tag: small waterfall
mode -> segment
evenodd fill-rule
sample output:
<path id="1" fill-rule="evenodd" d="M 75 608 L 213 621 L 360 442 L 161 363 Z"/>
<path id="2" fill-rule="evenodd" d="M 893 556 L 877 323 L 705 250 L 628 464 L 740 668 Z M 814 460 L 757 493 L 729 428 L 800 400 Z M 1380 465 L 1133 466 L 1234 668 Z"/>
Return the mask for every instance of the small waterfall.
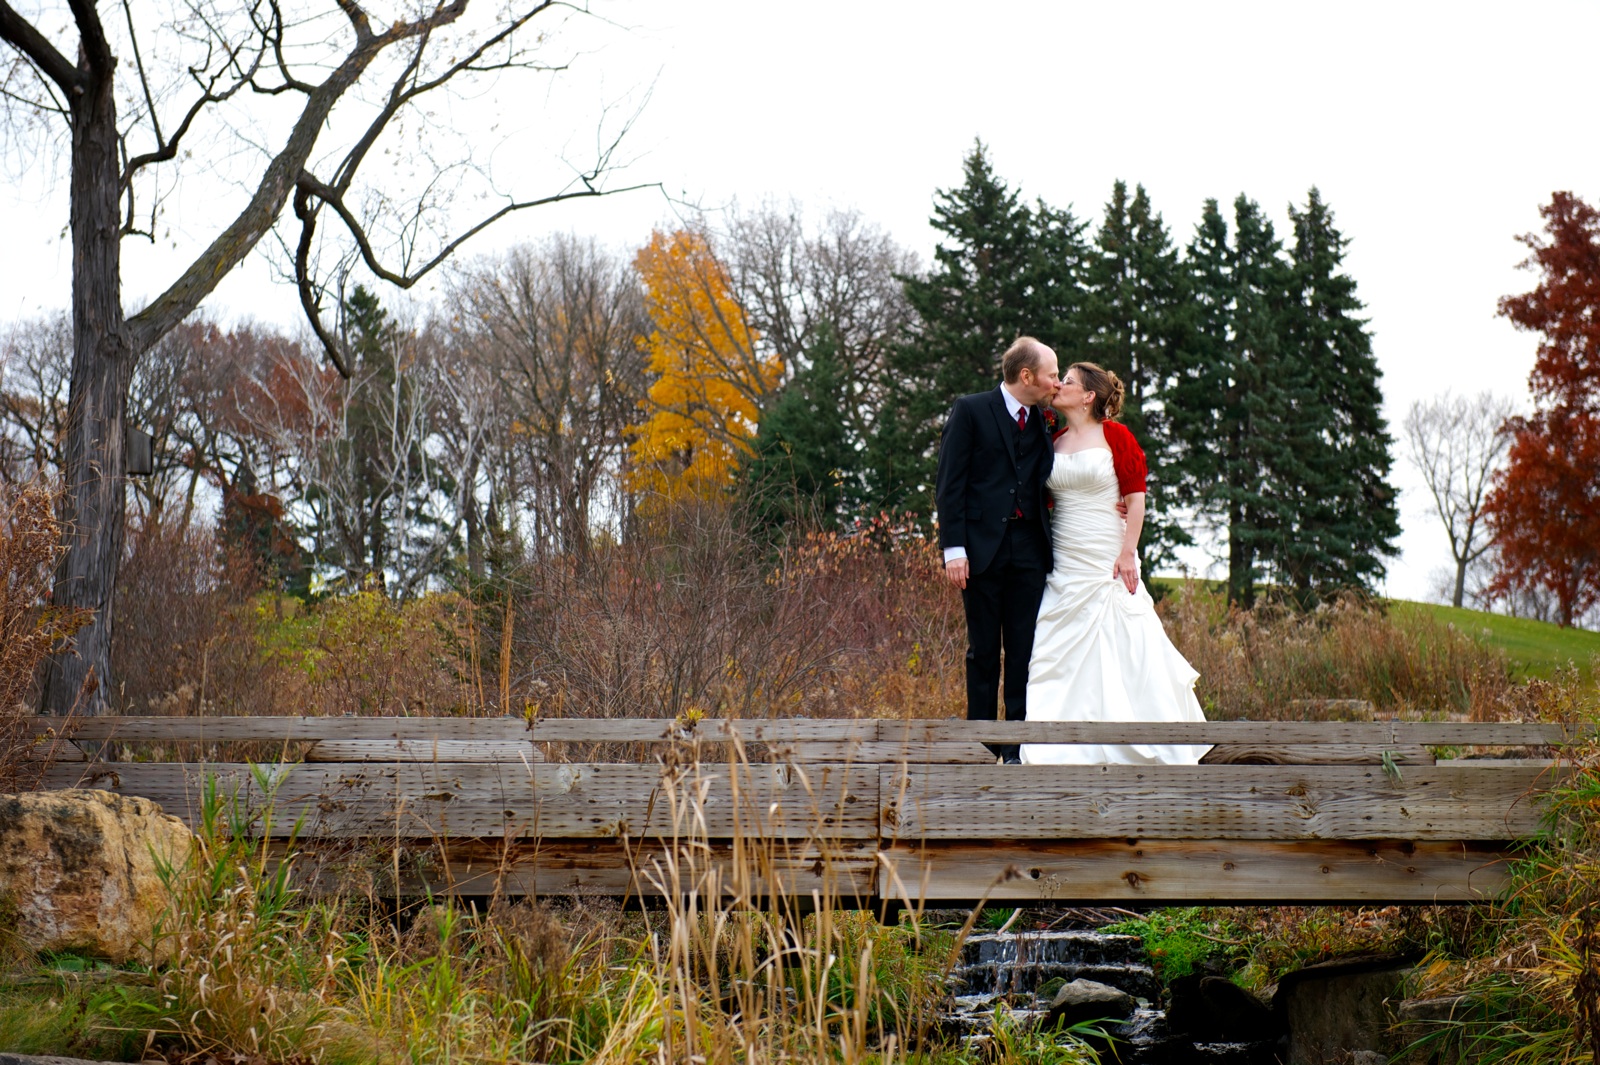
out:
<path id="1" fill-rule="evenodd" d="M 1039 1023 L 1047 1012 L 1055 989 L 1072 980 L 1084 979 L 1114 987 L 1136 998 L 1138 1007 L 1129 1019 L 1106 1030 L 1118 1041 L 1117 1056 L 1106 1059 L 1132 1065 L 1278 1065 L 1278 1040 L 1270 1037 L 1257 1042 L 1203 1043 L 1172 1035 L 1167 1026 L 1163 989 L 1139 937 L 1081 931 L 1065 931 L 977 933 L 969 936 L 949 980 L 955 1006 L 946 1021 L 951 1034 L 980 1039 L 989 1030 L 995 1009 L 1000 1007 L 1021 1023 Z"/>

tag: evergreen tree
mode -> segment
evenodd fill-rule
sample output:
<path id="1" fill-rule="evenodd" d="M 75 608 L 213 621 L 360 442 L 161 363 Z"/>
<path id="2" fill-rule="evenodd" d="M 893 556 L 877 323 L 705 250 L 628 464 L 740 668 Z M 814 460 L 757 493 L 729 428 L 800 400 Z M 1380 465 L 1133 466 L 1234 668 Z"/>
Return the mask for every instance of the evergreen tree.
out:
<path id="1" fill-rule="evenodd" d="M 378 398 L 395 387 L 395 325 L 375 294 L 358 284 L 344 303 L 344 329 L 351 358 L 354 396 L 349 409 L 347 432 L 348 467 L 353 484 L 353 512 L 345 517 L 348 524 L 342 530 L 346 557 L 343 564 L 348 576 L 361 580 L 373 575 L 381 581 L 392 549 L 387 511 L 390 505 L 391 483 L 382 473 L 384 415 Z"/>
<path id="2" fill-rule="evenodd" d="M 1314 187 L 1303 210 L 1289 207 L 1295 237 L 1292 255 L 1295 304 L 1286 321 L 1285 344 L 1301 369 L 1308 388 L 1294 425 L 1299 429 L 1296 447 L 1303 450 L 1303 496 L 1294 535 L 1282 546 L 1279 574 L 1299 601 L 1307 605 L 1334 589 L 1367 588 L 1384 573 L 1383 555 L 1392 555 L 1399 527 L 1395 493 L 1389 484 L 1393 441 L 1382 413 L 1381 377 L 1353 279 L 1342 270 L 1348 240 L 1334 227 L 1332 214 Z"/>
<path id="3" fill-rule="evenodd" d="M 1175 496 L 1167 482 L 1168 468 L 1179 461 L 1164 419 L 1163 395 L 1174 377 L 1185 328 L 1182 267 L 1162 218 L 1154 211 L 1144 187 L 1138 185 L 1130 200 L 1126 182 L 1116 181 L 1086 269 L 1087 299 L 1084 318 L 1087 328 L 1086 357 L 1116 372 L 1128 388 L 1122 418 L 1146 452 L 1150 468 L 1146 526 L 1139 549 L 1146 572 L 1170 562 L 1172 547 L 1193 542 L 1172 513 Z"/>
<path id="4" fill-rule="evenodd" d="M 909 338 L 890 358 L 895 390 L 890 407 L 875 429 L 870 470 L 873 496 L 880 505 L 929 510 L 938 438 L 944 416 L 957 397 L 994 388 L 999 380 L 998 358 L 1015 337 L 1030 333 L 1055 349 L 1064 362 L 1078 353 L 1085 335 L 1083 273 L 1087 252 L 1082 224 L 1067 210 L 1028 205 L 995 174 L 981 141 L 964 160 L 964 182 L 957 188 L 937 191 L 932 226 L 942 235 L 928 276 L 904 278 L 906 297 L 919 319 Z"/>
<path id="5" fill-rule="evenodd" d="M 1228 538 L 1228 600 L 1247 608 L 1254 604 L 1256 582 L 1293 528 L 1298 456 L 1288 439 L 1293 420 L 1295 396 L 1301 387 L 1280 343 L 1291 273 L 1271 224 L 1243 194 L 1235 202 L 1232 241 L 1216 200 L 1208 200 L 1187 255 L 1188 291 L 1191 298 L 1187 333 L 1165 407 L 1170 434 L 1181 459 L 1174 473 L 1198 514 L 1224 526 Z"/>
<path id="6" fill-rule="evenodd" d="M 806 364 L 783 389 L 761 421 L 753 455 L 744 461 L 741 482 L 754 512 L 769 528 L 795 523 L 835 526 L 860 498 L 860 455 L 851 443 L 847 418 L 850 384 L 847 371 L 839 357 L 833 331 L 824 326 L 809 354 Z"/>
<path id="7" fill-rule="evenodd" d="M 337 540 L 338 561 L 350 582 L 384 584 L 389 571 L 405 573 L 417 548 L 419 529 L 438 527 L 440 519 L 429 507 L 430 488 L 450 498 L 456 489 L 453 480 L 436 469 L 431 487 L 423 476 L 422 433 L 408 430 L 406 419 L 418 416 L 414 387 L 397 359 L 406 338 L 373 292 L 358 284 L 343 304 L 346 347 L 352 361 L 345 437 L 334 442 L 341 471 L 335 478 L 340 489 L 326 501 Z"/>
<path id="8" fill-rule="evenodd" d="M 1345 243 L 1315 192 L 1303 212 L 1291 210 L 1296 245 L 1288 256 L 1257 204 L 1241 195 L 1235 202 L 1232 239 L 1216 201 L 1208 201 L 1188 251 L 1185 335 L 1163 403 L 1163 415 L 1179 459 L 1172 474 L 1186 503 L 1227 530 L 1229 601 L 1247 608 L 1254 604 L 1257 581 L 1272 580 L 1305 607 L 1337 588 L 1369 588 L 1398 529 L 1387 476 L 1391 442 L 1380 412 L 1379 377 L 1352 280 L 1341 271 Z"/>

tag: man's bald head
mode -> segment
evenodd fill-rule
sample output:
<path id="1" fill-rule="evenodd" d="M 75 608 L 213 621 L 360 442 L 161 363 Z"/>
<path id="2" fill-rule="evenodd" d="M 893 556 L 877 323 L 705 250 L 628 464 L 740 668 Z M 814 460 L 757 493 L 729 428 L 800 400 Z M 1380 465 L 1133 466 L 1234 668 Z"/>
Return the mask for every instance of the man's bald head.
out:
<path id="1" fill-rule="evenodd" d="M 1037 339 L 1029 336 L 1024 336 L 1014 340 L 1002 357 L 1002 366 L 1003 380 L 1008 384 L 1017 384 L 1024 370 L 1032 371 L 1037 374 L 1047 355 L 1053 357 L 1053 351 Z"/>

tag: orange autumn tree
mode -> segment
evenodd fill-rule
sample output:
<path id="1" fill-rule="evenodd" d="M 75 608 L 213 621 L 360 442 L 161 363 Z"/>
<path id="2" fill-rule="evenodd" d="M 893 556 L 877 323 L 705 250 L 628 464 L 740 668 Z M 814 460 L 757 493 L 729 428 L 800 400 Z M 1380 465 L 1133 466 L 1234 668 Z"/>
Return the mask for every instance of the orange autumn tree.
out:
<path id="1" fill-rule="evenodd" d="M 1485 505 L 1496 535 L 1500 566 L 1491 590 L 1506 595 L 1537 589 L 1555 597 L 1559 624 L 1570 626 L 1600 601 L 1600 212 L 1570 192 L 1557 192 L 1542 210 L 1546 234 L 1521 237 L 1532 253 L 1523 266 L 1540 273 L 1539 285 L 1527 293 L 1503 298 L 1498 309 L 1520 329 L 1542 334 L 1530 382 L 1538 410 L 1531 417 L 1511 419 L 1506 428 L 1513 438 L 1507 461 Z"/>
<path id="2" fill-rule="evenodd" d="M 759 339 L 735 296 L 730 277 L 704 232 L 686 229 L 667 234 L 657 230 L 634 262 L 643 282 L 651 332 L 640 341 L 654 380 L 642 405 L 645 420 L 632 428 L 633 487 L 672 500 L 713 495 L 733 485 L 739 461 L 751 453 L 760 415 L 782 380 L 784 368 L 781 358 L 760 352 Z"/>

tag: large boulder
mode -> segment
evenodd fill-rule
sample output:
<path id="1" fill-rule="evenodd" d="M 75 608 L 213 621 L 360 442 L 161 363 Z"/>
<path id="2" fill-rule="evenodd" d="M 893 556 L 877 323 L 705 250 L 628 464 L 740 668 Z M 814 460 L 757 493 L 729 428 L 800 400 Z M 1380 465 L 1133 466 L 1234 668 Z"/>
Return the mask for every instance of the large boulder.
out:
<path id="1" fill-rule="evenodd" d="M 37 951 L 76 951 L 116 961 L 148 960 L 155 922 L 167 902 L 167 890 L 157 872 L 158 860 L 181 866 L 190 852 L 193 836 L 180 819 L 166 815 L 158 804 L 142 798 L 123 796 L 100 790 L 66 790 L 0 795 L 0 906 L 24 944 Z"/>
<path id="2" fill-rule="evenodd" d="M 1270 1006 L 1255 995 L 1224 977 L 1202 973 L 1196 973 L 1174 979 L 1169 986 L 1171 1004 L 1167 1016 L 1168 1028 L 1176 1035 L 1183 1035 L 1197 1042 L 1255 1042 L 1276 1040 L 1281 1034 L 1281 1025 Z"/>
<path id="3" fill-rule="evenodd" d="M 1288 1065 L 1329 1065 L 1351 1061 L 1358 1052 L 1383 1056 L 1388 1048 L 1386 1034 L 1393 1021 L 1392 1008 L 1399 1003 L 1405 979 L 1411 969 L 1411 962 L 1403 957 L 1376 955 L 1345 958 L 1317 964 L 1289 973 L 1280 982 L 1273 1004 L 1287 1023 L 1290 1041 Z"/>
<path id="4" fill-rule="evenodd" d="M 1117 1022 L 1127 1020 L 1138 1006 L 1133 996 L 1117 988 L 1098 982 L 1080 978 L 1066 983 L 1056 991 L 1041 1025 L 1046 1031 L 1059 1027 L 1070 1027 L 1087 1021 L 1102 1020 Z"/>

